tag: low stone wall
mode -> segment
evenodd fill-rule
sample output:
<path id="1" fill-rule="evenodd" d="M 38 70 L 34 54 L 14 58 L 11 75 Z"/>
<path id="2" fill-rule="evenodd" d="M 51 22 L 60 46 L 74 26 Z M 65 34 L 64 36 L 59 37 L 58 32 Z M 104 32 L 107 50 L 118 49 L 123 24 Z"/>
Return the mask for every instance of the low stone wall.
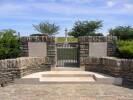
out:
<path id="1" fill-rule="evenodd" d="M 46 65 L 45 62 L 45 58 L 35 57 L 20 57 L 22 58 L 12 59 L 0 60 L 0 85 L 3 86 L 3 85 L 13 81 L 15 78 L 19 78 L 25 75 L 31 74 L 32 73 L 41 71 L 50 70 L 50 66 Z"/>
<path id="2" fill-rule="evenodd" d="M 123 82 L 127 84 L 133 84 L 133 60 L 123 59 L 119 59 L 108 57 L 104 57 L 106 58 L 86 58 L 84 64 L 85 62 L 85 70 L 88 71 L 94 71 L 102 73 L 108 74 L 115 77 L 122 77 L 124 81 Z"/>

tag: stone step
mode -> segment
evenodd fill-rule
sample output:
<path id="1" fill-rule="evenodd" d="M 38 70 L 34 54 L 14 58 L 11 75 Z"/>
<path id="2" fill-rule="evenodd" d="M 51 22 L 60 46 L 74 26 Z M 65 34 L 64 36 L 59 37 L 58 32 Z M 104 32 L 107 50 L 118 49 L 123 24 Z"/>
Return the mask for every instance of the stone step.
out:
<path id="1" fill-rule="evenodd" d="M 45 83 L 86 83 L 89 82 L 87 83 L 91 82 L 95 82 L 94 78 L 92 77 L 43 77 L 42 79 L 41 77 L 39 81 Z"/>
<path id="2" fill-rule="evenodd" d="M 93 77 L 93 75 L 89 74 L 43 74 L 42 77 Z"/>
<path id="3" fill-rule="evenodd" d="M 93 74 L 87 73 L 84 71 L 53 71 L 46 73 L 42 74 L 40 80 L 39 78 L 40 82 L 48 83 L 52 83 L 50 82 L 55 83 L 78 83 L 91 82 L 95 82 L 95 80 L 93 76 Z"/>
<path id="4" fill-rule="evenodd" d="M 74 67 L 55 67 L 51 68 L 51 71 L 83 71 L 85 69 Z"/>
<path id="5" fill-rule="evenodd" d="M 87 73 L 84 71 L 50 71 L 52 72 L 42 74 L 42 77 L 94 77 L 94 75 L 89 73 Z"/>
<path id="6" fill-rule="evenodd" d="M 53 84 L 56 83 L 93 83 L 91 84 L 97 83 L 112 84 L 121 85 L 122 83 L 122 79 L 120 78 L 116 78 L 102 74 L 97 73 L 93 72 L 79 71 L 47 71 L 45 72 L 40 72 L 31 74 L 23 77 L 23 78 L 16 80 L 15 81 L 16 85 L 17 83 L 20 84 L 42 84 L 49 83 L 47 84 L 51 83 Z"/>

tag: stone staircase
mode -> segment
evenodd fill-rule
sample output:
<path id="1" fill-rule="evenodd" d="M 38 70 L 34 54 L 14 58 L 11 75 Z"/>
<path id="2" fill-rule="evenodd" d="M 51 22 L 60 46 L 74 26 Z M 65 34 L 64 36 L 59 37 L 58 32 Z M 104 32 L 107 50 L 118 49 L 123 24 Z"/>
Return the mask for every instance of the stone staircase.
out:
<path id="1" fill-rule="evenodd" d="M 48 82 L 57 83 L 82 83 L 91 82 L 95 82 L 95 79 L 92 77 L 94 76 L 88 73 L 84 73 L 81 71 L 51 71 L 50 73 L 46 73 L 42 74 L 42 78 L 40 78 L 40 82 L 45 82 L 50 83 Z"/>
<path id="2" fill-rule="evenodd" d="M 50 69 L 52 70 L 50 71 L 84 71 L 84 68 L 72 67 L 54 67 Z"/>
<path id="3" fill-rule="evenodd" d="M 56 68 L 51 71 L 41 72 L 31 74 L 24 77 L 20 79 L 15 80 L 15 83 L 18 84 L 43 84 L 64 83 L 98 83 L 115 84 L 120 85 L 122 81 L 120 78 L 116 78 L 100 74 L 92 72 L 89 72 L 83 71 L 79 68 Z"/>

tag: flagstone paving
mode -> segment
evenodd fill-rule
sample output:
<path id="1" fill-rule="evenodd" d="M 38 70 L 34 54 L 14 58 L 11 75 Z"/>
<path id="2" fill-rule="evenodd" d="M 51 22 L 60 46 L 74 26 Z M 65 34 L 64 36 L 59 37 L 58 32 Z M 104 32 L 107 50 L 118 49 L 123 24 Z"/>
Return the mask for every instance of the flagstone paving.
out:
<path id="1" fill-rule="evenodd" d="M 118 86 L 113 85 L 97 84 L 44 84 L 40 85 L 34 84 L 35 85 L 21 84 L 13 84 L 15 85 L 10 85 L 2 88 L 1 86 L 0 89 L 0 100 L 133 100 L 133 89 L 126 88 Z"/>

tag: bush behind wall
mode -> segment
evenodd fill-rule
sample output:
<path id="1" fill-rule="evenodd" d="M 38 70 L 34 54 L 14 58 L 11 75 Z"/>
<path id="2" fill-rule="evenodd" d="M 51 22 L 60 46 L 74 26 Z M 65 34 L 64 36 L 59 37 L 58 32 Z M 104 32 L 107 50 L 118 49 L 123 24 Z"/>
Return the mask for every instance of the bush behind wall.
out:
<path id="1" fill-rule="evenodd" d="M 19 38 L 15 30 L 9 29 L 4 30 L 0 31 L 0 59 L 6 59 L 19 57 L 21 52 L 20 47 Z"/>
<path id="2" fill-rule="evenodd" d="M 129 40 L 125 41 L 124 40 L 120 40 L 116 42 L 117 46 L 118 55 L 117 56 L 121 58 L 133 59 L 133 40 Z"/>

